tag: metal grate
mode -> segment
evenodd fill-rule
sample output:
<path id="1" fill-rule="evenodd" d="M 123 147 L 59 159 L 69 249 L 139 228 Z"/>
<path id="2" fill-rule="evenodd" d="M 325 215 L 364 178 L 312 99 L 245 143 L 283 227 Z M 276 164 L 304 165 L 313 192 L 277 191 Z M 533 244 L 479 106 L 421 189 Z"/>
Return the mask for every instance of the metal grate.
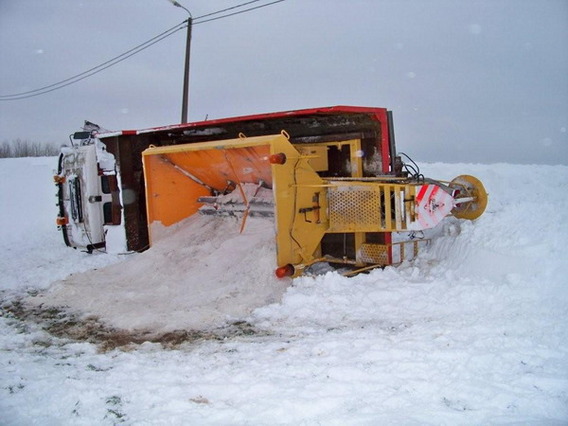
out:
<path id="1" fill-rule="evenodd" d="M 378 187 L 347 185 L 329 188 L 328 196 L 329 208 L 330 232 L 370 231 L 375 230 L 380 224 L 381 217 L 380 194 Z"/>
<path id="2" fill-rule="evenodd" d="M 382 265 L 389 265 L 388 250 L 388 245 L 363 243 L 360 248 L 360 255 L 358 260 L 367 263 Z"/>

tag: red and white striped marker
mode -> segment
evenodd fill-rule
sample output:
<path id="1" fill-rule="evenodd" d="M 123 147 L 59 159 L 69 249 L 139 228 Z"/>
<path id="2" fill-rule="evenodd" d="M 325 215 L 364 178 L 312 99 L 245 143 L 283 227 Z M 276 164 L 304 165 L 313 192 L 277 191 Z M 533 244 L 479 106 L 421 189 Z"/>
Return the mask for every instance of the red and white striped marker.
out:
<path id="1" fill-rule="evenodd" d="M 455 206 L 453 197 L 436 185 L 428 184 L 419 186 L 416 189 L 418 193 L 415 200 L 416 221 L 410 224 L 409 229 L 416 230 L 433 228 L 442 221 L 443 218 L 448 215 Z"/>

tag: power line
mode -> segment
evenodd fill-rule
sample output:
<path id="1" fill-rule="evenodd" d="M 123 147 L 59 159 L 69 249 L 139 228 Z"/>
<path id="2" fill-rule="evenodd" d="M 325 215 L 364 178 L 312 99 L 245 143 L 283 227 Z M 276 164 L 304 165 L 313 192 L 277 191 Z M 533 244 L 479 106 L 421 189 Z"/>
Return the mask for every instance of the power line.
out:
<path id="1" fill-rule="evenodd" d="M 60 81 L 40 88 L 24 92 L 8 95 L 0 95 L 0 101 L 5 100 L 18 100 L 41 95 L 67 86 L 82 80 L 121 62 L 137 53 L 138 53 L 183 29 L 187 26 L 185 21 L 167 30 L 145 42 L 109 60 L 81 73 Z"/>
<path id="2" fill-rule="evenodd" d="M 212 18 L 195 23 L 195 24 L 199 24 L 213 21 L 236 15 L 250 11 L 258 9 L 278 3 L 285 1 L 286 0 L 276 0 L 269 3 L 249 8 L 241 11 L 235 12 L 218 17 Z M 254 0 L 245 4 L 226 9 L 227 10 L 232 9 L 243 6 L 243 5 L 253 3 L 260 0 Z M 210 15 L 203 15 L 202 17 L 208 16 L 213 14 L 208 14 Z"/>
<path id="3" fill-rule="evenodd" d="M 88 70 L 63 80 L 40 88 L 24 92 L 7 95 L 0 95 L 0 101 L 11 101 L 24 99 L 42 95 L 65 87 L 78 82 L 94 75 L 117 64 L 146 49 L 170 36 L 187 27 L 188 19 L 181 23 L 165 31 L 129 50 Z M 217 17 L 199 21 L 200 19 L 243 7 L 263 0 L 252 0 L 244 3 L 197 17 L 193 21 L 193 25 L 195 25 L 221 19 L 261 8 L 285 1 L 286 0 L 277 0 L 261 5 L 230 13 Z"/>
<path id="4" fill-rule="evenodd" d="M 255 3 L 263 0 L 253 0 L 234 6 L 213 12 L 194 18 L 194 20 L 197 20 L 206 17 L 225 12 L 226 11 L 231 10 L 245 6 L 249 4 Z"/>

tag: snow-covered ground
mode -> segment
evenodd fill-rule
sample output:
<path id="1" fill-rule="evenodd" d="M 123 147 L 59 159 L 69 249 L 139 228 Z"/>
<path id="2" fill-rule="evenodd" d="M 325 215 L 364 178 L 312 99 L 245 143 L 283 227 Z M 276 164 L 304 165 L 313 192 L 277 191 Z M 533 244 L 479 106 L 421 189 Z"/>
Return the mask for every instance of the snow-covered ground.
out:
<path id="1" fill-rule="evenodd" d="M 490 196 L 487 212 L 474 223 L 448 220 L 442 237 L 412 263 L 346 279 L 334 273 L 312 278 L 296 278 L 278 301 L 238 318 L 251 324 L 251 333 L 236 333 L 223 339 L 201 339 L 166 348 L 160 343 L 143 343 L 102 351 L 100 345 L 53 336 L 32 320 L 20 320 L 3 308 L 0 320 L 0 423 L 9 425 L 114 424 L 352 424 L 568 424 L 568 260 L 565 249 L 568 238 L 568 166 L 423 164 L 421 172 L 430 177 L 448 180 L 460 174 L 471 174 L 483 180 Z M 51 179 L 57 159 L 0 159 L 0 287 L 3 307 L 22 297 L 33 299 L 84 276 L 92 279 L 97 273 L 77 274 L 131 261 L 131 256 L 89 255 L 67 248 L 55 228 L 55 188 Z M 262 269 L 271 267 L 272 250 L 238 258 L 233 247 L 210 277 L 213 287 L 222 279 L 234 291 L 264 279 Z M 168 289 L 148 285 L 152 274 L 145 270 L 137 277 L 142 292 L 156 291 L 155 302 L 167 308 Z M 163 273 L 163 282 L 174 284 L 184 276 L 173 261 Z M 181 297 L 171 303 L 179 311 Z M 152 311 L 139 310 L 141 320 Z M 231 259 L 243 266 L 232 270 Z M 55 284 L 74 273 L 75 278 Z"/>

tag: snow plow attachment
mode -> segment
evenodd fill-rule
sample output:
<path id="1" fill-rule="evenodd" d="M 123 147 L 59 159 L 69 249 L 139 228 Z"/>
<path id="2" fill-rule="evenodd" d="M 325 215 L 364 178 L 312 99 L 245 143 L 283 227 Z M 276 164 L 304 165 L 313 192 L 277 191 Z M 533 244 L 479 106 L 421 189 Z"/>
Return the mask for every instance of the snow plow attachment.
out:
<path id="1" fill-rule="evenodd" d="M 348 266 L 353 272 L 398 263 L 416 256 L 419 246 L 429 242 L 422 231 L 434 228 L 449 214 L 472 220 L 482 214 L 488 199 L 481 182 L 472 177 L 462 176 L 449 183 L 391 175 L 362 177 L 362 160 L 359 155 L 361 141 L 357 139 L 307 145 L 290 143 L 287 133 L 281 134 L 161 147 L 151 147 L 143 152 L 147 212 L 151 242 L 153 225 L 170 226 L 194 214 L 232 215 L 239 218 L 241 232 L 246 232 L 247 216 L 274 216 L 276 234 L 277 264 L 276 275 L 280 277 L 300 275 L 313 265 L 323 262 Z M 328 147 L 337 145 L 350 146 L 350 176 L 323 177 L 319 174 L 326 171 Z"/>

